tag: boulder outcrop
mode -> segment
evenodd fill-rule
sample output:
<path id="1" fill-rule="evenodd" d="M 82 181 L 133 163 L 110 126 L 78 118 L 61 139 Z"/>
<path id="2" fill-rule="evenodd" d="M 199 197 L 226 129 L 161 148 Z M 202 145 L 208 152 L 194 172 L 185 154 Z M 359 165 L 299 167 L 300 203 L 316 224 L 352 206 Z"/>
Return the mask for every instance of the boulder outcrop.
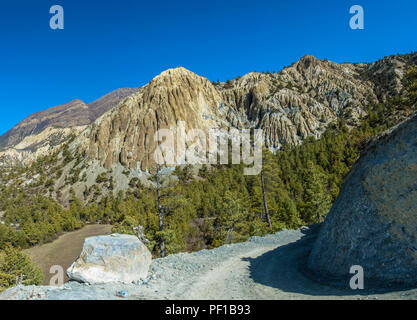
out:
<path id="1" fill-rule="evenodd" d="M 337 199 L 321 228 L 318 238 L 310 255 L 308 264 L 311 269 L 323 276 L 350 278 L 349 271 L 352 265 L 361 265 L 364 271 L 365 282 L 384 283 L 384 286 L 400 284 L 413 286 L 417 284 L 417 115 L 376 138 L 370 145 L 348 175 Z"/>
<path id="2" fill-rule="evenodd" d="M 139 281 L 146 278 L 152 258 L 151 254 L 147 248 L 137 237 L 129 235 L 113 234 L 108 236 L 100 236 L 87 238 L 80 256 L 71 266 L 67 271 L 67 274 L 70 279 L 86 283 L 93 284 L 115 282 L 130 283 Z"/>

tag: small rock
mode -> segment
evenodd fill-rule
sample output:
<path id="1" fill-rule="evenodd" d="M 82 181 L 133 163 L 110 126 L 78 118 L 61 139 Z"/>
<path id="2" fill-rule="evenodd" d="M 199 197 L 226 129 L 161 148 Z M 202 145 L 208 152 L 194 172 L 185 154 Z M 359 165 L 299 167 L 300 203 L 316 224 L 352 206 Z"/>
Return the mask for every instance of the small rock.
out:
<path id="1" fill-rule="evenodd" d="M 128 297 L 128 291 L 126 290 L 121 291 L 117 292 L 116 296 L 117 295 L 119 297 L 125 298 Z"/>

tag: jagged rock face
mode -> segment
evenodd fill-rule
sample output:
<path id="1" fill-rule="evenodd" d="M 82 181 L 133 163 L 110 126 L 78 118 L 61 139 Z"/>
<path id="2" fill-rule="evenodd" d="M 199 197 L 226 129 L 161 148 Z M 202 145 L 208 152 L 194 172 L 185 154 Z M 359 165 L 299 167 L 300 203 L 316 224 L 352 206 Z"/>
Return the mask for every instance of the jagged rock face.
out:
<path id="1" fill-rule="evenodd" d="M 166 71 L 159 75 L 137 93 L 127 98 L 116 108 L 99 118 L 74 144 L 80 145 L 82 153 L 87 155 L 88 159 L 99 159 L 105 168 L 110 168 L 116 164 L 121 163 L 135 169 L 139 166 L 142 171 L 151 169 L 154 159 L 154 153 L 157 143 L 154 139 L 155 132 L 159 129 L 168 129 L 177 127 L 177 121 L 185 121 L 185 130 L 196 129 L 206 130 L 219 127 L 221 120 L 221 115 L 218 109 L 222 101 L 220 95 L 209 81 L 183 68 L 178 68 Z"/>
<path id="2" fill-rule="evenodd" d="M 368 148 L 366 152 L 355 165 L 347 177 L 340 194 L 322 226 L 317 240 L 309 258 L 309 267 L 320 274 L 326 276 L 350 278 L 349 270 L 352 265 L 360 265 L 364 268 L 365 282 L 372 280 L 389 284 L 396 284 L 417 285 L 417 194 L 417 116 L 414 117 L 376 139 Z"/>
<path id="3" fill-rule="evenodd" d="M 357 124 L 359 117 L 365 113 L 366 107 L 369 103 L 376 102 L 377 98 L 373 92 L 373 84 L 368 81 L 362 81 L 359 77 L 360 66 L 356 66 L 352 64 L 338 64 L 327 61 L 322 61 L 310 56 L 304 56 L 298 62 L 276 74 L 266 74 L 252 73 L 232 82 L 234 88 L 224 91 L 226 101 L 233 104 L 247 116 L 246 120 L 251 124 L 266 131 L 265 142 L 267 147 L 278 148 L 284 144 L 292 146 L 298 144 L 309 135 L 319 136 L 325 129 L 327 125 L 338 117 L 343 117 L 351 124 Z"/>
<path id="4" fill-rule="evenodd" d="M 68 277 L 73 280 L 85 283 L 94 284 L 100 283 L 119 282 L 130 284 L 141 280 L 146 279 L 152 259 L 152 255 L 145 245 L 136 237 L 129 235 L 114 234 L 109 236 L 100 236 L 87 238 L 84 243 L 83 249 L 79 257 L 71 266 L 67 271 Z"/>
<path id="5" fill-rule="evenodd" d="M 58 150 L 64 142 L 68 141 L 73 136 L 79 135 L 87 126 L 76 126 L 78 127 L 64 128 L 56 128 L 48 127 L 36 135 L 28 135 L 20 142 L 12 148 L 9 148 L 4 151 L 0 152 L 0 165 L 8 167 L 18 165 L 28 165 L 40 157 L 48 155 Z"/>
<path id="6" fill-rule="evenodd" d="M 263 130 L 265 146 L 275 150 L 284 145 L 294 146 L 300 143 L 307 137 L 312 135 L 319 137 L 325 130 L 328 124 L 338 117 L 344 117 L 352 124 L 356 123 L 368 104 L 376 101 L 372 83 L 360 80 L 359 75 L 360 67 L 350 64 L 339 65 L 328 61 L 321 61 L 311 56 L 305 56 L 299 62 L 277 74 L 250 73 L 227 84 L 213 85 L 208 80 L 182 68 L 172 69 L 162 73 L 139 91 L 123 101 L 117 108 L 99 118 L 76 143 L 80 146 L 83 153 L 90 159 L 99 159 L 107 169 L 119 162 L 133 169 L 139 168 L 144 171 L 152 168 L 155 147 L 154 134 L 158 128 L 176 128 L 178 121 L 184 121 L 187 129 L 200 129 L 206 132 L 212 128 L 254 128 Z"/>
<path id="7" fill-rule="evenodd" d="M 404 89 L 403 80 L 405 73 L 410 66 L 417 64 L 417 55 L 415 54 L 409 54 L 397 56 L 390 56 L 367 65 L 361 72 L 361 77 L 365 80 L 372 81 L 375 85 L 375 91 L 380 101 L 384 102 L 389 98 L 402 93 Z"/>

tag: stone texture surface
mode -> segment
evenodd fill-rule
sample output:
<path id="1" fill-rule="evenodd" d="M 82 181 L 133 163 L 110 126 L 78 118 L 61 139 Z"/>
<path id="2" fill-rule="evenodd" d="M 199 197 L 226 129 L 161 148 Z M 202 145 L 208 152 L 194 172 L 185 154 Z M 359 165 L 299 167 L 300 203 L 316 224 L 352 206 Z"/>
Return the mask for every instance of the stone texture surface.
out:
<path id="1" fill-rule="evenodd" d="M 0 166 L 24 165 L 23 166 L 29 165 L 39 157 L 52 154 L 60 148 L 64 142 L 68 141 L 72 136 L 76 136 L 86 128 L 86 126 L 77 126 L 73 127 L 64 128 L 48 127 L 46 128 L 38 134 L 33 134 L 25 136 L 22 141 L 21 141 L 13 147 L 8 148 L 4 151 L 0 152 Z"/>
<path id="2" fill-rule="evenodd" d="M 32 114 L 20 122 L 10 130 L 0 137 L 0 148 L 11 147 L 16 145 L 23 140 L 26 136 L 40 134 L 46 127 L 66 127 L 87 125 L 91 122 L 88 119 L 89 114 L 88 107 L 84 102 L 78 99 L 75 99 L 67 103 L 60 105 L 38 112 Z"/>
<path id="3" fill-rule="evenodd" d="M 183 68 L 178 68 L 165 71 L 156 77 L 136 94 L 130 96 L 112 110 L 106 113 L 95 121 L 73 144 L 89 159 L 98 159 L 103 166 L 108 169 L 119 163 L 127 166 L 132 169 L 139 167 L 144 171 L 151 168 L 154 161 L 154 153 L 157 143 L 154 139 L 154 135 L 157 129 L 168 129 L 177 127 L 177 121 L 184 121 L 186 131 L 196 128 L 206 131 L 210 128 L 216 128 L 220 125 L 214 120 L 221 118 L 218 108 L 221 104 L 221 96 L 209 81 Z"/>
<path id="4" fill-rule="evenodd" d="M 417 285 L 417 115 L 378 137 L 370 145 L 348 175 L 337 199 L 322 227 L 308 262 L 310 268 L 325 276 L 350 278 L 349 270 L 352 265 L 361 265 L 364 269 L 365 279 L 386 284 L 394 284 Z"/>
<path id="5" fill-rule="evenodd" d="M 151 254 L 144 244 L 136 237 L 128 235 L 113 234 L 109 236 L 100 236 L 87 238 L 80 256 L 67 271 L 67 274 L 70 279 L 91 284 L 115 282 L 130 283 L 139 281 L 146 278 L 152 259 Z"/>

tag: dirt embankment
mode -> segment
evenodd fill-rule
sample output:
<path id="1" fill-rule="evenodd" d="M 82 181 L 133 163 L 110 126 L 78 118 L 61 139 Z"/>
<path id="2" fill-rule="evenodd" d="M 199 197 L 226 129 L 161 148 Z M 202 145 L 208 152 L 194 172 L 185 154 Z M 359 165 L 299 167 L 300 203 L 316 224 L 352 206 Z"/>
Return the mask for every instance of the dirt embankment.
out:
<path id="1" fill-rule="evenodd" d="M 25 253 L 29 255 L 36 265 L 41 268 L 44 274 L 44 283 L 42 284 L 49 285 L 50 278 L 54 275 L 49 273 L 52 265 L 59 265 L 63 267 L 64 271 L 75 261 L 81 252 L 84 243 L 84 239 L 93 236 L 111 234 L 112 225 L 87 225 L 82 229 L 64 234 L 54 241 L 40 246 L 38 246 L 25 250 Z M 69 280 L 68 279 L 65 273 L 65 281 Z"/>

